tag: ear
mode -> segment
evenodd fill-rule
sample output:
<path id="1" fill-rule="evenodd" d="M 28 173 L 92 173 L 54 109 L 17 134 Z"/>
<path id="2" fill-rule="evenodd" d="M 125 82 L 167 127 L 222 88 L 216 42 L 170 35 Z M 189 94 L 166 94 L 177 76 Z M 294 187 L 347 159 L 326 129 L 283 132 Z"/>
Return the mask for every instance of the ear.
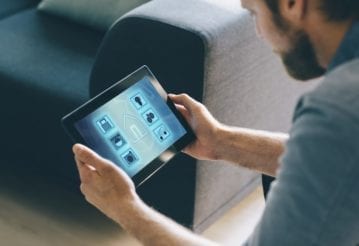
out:
<path id="1" fill-rule="evenodd" d="M 299 24 L 303 21 L 307 14 L 308 0 L 279 0 L 280 6 L 280 10 L 283 17 L 289 21 L 294 24 Z"/>

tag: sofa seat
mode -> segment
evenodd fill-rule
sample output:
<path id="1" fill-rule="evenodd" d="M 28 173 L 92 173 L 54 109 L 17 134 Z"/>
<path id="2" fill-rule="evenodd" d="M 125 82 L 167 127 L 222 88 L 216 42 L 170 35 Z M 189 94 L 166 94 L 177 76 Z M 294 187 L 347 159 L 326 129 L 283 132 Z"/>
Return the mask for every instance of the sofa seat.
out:
<path id="1" fill-rule="evenodd" d="M 77 106 L 89 99 L 88 84 L 89 77 L 98 47 L 103 37 L 103 34 L 48 15 L 39 13 L 34 8 L 19 12 L 0 21 L 0 48 L 1 52 L 0 61 L 0 90 L 2 94 L 0 101 L 0 109 L 2 116 L 2 125 L 3 135 L 0 144 L 3 154 L 12 158 L 25 158 L 32 163 L 43 163 L 47 166 L 50 159 L 53 163 L 48 166 L 58 174 L 62 172 L 67 176 L 73 176 L 74 169 L 71 154 L 69 150 L 70 142 L 61 128 L 60 120 L 62 116 L 72 110 Z M 31 164 L 35 168 L 37 164 Z"/>
<path id="2" fill-rule="evenodd" d="M 0 11 L 0 19 L 2 19 L 10 15 L 27 8 L 34 6 L 40 1 L 38 0 L 2 0 Z"/>

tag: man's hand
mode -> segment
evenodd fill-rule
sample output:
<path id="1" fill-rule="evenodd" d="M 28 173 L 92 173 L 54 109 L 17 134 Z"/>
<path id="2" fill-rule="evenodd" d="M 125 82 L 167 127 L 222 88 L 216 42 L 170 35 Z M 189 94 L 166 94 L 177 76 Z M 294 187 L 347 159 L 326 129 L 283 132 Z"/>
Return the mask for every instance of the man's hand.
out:
<path id="1" fill-rule="evenodd" d="M 219 135 L 219 131 L 222 127 L 222 124 L 217 121 L 211 114 L 204 105 L 198 102 L 186 94 L 176 95 L 170 94 L 169 97 L 175 104 L 177 108 L 182 114 L 195 132 L 197 138 L 195 142 L 188 146 L 184 151 L 185 153 L 190 155 L 197 159 L 206 160 L 214 160 L 219 159 L 218 147 Z"/>
<path id="2" fill-rule="evenodd" d="M 273 133 L 261 131 L 242 128 L 230 127 L 219 123 L 210 113 L 205 106 L 185 94 L 179 95 L 169 95 L 170 99 L 175 103 L 177 108 L 183 115 L 194 131 L 197 137 L 196 141 L 185 149 L 184 152 L 198 159 L 207 160 L 223 160 L 243 166 L 275 177 L 279 165 L 279 157 L 282 153 L 284 149 L 284 143 L 288 138 L 288 134 Z"/>
<path id="3" fill-rule="evenodd" d="M 105 214 L 123 227 L 128 232 L 138 239 L 143 245 L 150 246 L 154 245 L 159 246 L 166 245 L 216 245 L 216 244 L 198 236 L 180 225 L 160 214 L 146 205 L 136 194 L 134 184 L 127 174 L 108 160 L 104 159 L 88 148 L 77 143 L 73 148 L 74 153 L 81 180 L 81 190 L 87 200 Z"/>
<path id="4" fill-rule="evenodd" d="M 133 182 L 126 173 L 111 162 L 103 158 L 88 148 L 79 144 L 73 146 L 73 150 L 81 181 L 81 185 L 80 188 L 87 201 L 92 204 L 109 217 L 117 222 L 120 222 L 118 216 L 122 209 L 125 209 L 127 205 L 130 206 L 133 201 L 138 199 Z"/>

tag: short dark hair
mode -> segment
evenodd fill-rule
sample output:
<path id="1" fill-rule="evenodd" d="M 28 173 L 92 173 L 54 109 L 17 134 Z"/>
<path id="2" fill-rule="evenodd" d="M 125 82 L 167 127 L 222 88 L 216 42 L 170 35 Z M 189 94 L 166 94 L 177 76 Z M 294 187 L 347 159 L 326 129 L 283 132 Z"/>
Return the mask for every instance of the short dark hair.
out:
<path id="1" fill-rule="evenodd" d="M 358 19 L 359 17 L 359 0 L 319 0 L 320 2 L 319 8 L 321 9 L 326 16 L 329 21 L 342 21 L 347 20 L 353 18 Z M 278 0 L 265 0 L 266 3 L 269 8 L 274 14 L 275 16 L 280 14 L 279 9 Z"/>

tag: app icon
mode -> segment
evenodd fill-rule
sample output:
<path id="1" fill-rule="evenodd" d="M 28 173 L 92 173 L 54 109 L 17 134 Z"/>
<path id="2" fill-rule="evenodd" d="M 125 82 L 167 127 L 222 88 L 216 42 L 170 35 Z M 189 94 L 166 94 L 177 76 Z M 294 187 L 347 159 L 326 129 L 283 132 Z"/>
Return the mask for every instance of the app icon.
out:
<path id="1" fill-rule="evenodd" d="M 136 155 L 132 149 L 130 149 L 128 150 L 121 155 L 122 159 L 124 160 L 126 164 L 130 166 L 134 164 L 138 159 Z"/>
<path id="2" fill-rule="evenodd" d="M 121 148 L 127 143 L 123 137 L 122 137 L 120 133 L 116 133 L 115 135 L 110 138 L 110 140 L 114 148 L 117 150 Z"/>
<path id="3" fill-rule="evenodd" d="M 145 99 L 144 98 L 141 94 L 142 93 L 137 93 L 135 96 L 131 97 L 131 100 L 132 104 L 137 108 L 135 109 L 140 109 L 147 104 Z"/>
<path id="4" fill-rule="evenodd" d="M 163 125 L 161 125 L 161 126 L 155 129 L 154 132 L 157 138 L 160 142 L 162 142 L 167 139 L 170 135 L 170 133 L 168 129 Z"/>
<path id="5" fill-rule="evenodd" d="M 158 120 L 158 118 L 152 109 L 150 109 L 146 111 L 142 116 L 148 125 L 151 125 Z"/>
<path id="6" fill-rule="evenodd" d="M 114 126 L 109 117 L 107 116 L 105 116 L 103 117 L 95 123 L 97 124 L 97 125 L 104 134 L 108 132 L 112 129 L 114 128 Z"/>
<path id="7" fill-rule="evenodd" d="M 127 114 L 124 114 L 123 123 L 124 128 L 122 128 L 126 131 L 127 135 L 127 141 L 133 143 L 135 143 L 141 140 L 147 136 L 149 132 L 148 131 L 147 127 L 138 116 L 133 115 L 129 114 L 125 113 Z"/>

